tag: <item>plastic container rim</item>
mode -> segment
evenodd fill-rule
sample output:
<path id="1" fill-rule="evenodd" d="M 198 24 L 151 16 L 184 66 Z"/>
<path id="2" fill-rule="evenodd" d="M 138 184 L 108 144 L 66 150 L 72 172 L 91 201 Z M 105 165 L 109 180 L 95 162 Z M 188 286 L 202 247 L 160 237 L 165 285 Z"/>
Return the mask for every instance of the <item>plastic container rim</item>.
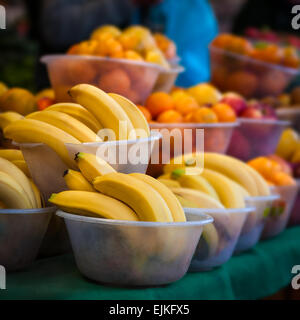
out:
<path id="1" fill-rule="evenodd" d="M 277 115 L 289 115 L 300 114 L 300 105 L 299 107 L 295 107 L 281 108 L 277 109 L 276 112 Z"/>
<path id="2" fill-rule="evenodd" d="M 215 51 L 220 53 L 222 52 L 224 53 L 225 52 L 226 54 L 236 58 L 239 59 L 249 62 L 255 63 L 259 65 L 280 70 L 280 71 L 296 75 L 299 73 L 299 69 L 286 67 L 284 66 L 279 65 L 266 62 L 255 59 L 245 55 L 243 55 L 226 50 L 213 46 L 213 44 L 210 44 L 209 47 L 210 51 Z"/>
<path id="3" fill-rule="evenodd" d="M 56 208 L 55 206 L 51 206 L 51 207 L 40 208 L 30 209 L 0 209 L 0 215 L 3 214 L 27 214 L 35 214 L 48 213 L 55 212 Z"/>
<path id="4" fill-rule="evenodd" d="M 226 209 L 220 208 L 197 208 L 189 208 L 185 207 L 184 210 L 185 213 L 198 214 L 208 213 L 206 214 L 215 213 L 230 213 L 228 214 L 235 213 L 246 213 L 253 212 L 257 209 L 254 207 L 235 208 L 224 208 Z"/>
<path id="5" fill-rule="evenodd" d="M 169 72 L 173 69 L 177 69 L 177 68 L 172 68 L 168 69 L 153 63 L 141 61 L 137 61 L 128 59 L 114 58 L 96 56 L 88 55 L 78 55 L 56 54 L 52 54 L 50 55 L 45 55 L 40 58 L 40 62 L 47 64 L 53 60 L 67 58 L 71 58 L 76 60 L 107 61 L 138 66 L 146 67 L 154 69 L 161 72 Z M 178 70 L 180 66 L 178 66 L 178 67 Z"/>
<path id="6" fill-rule="evenodd" d="M 240 119 L 239 117 L 238 122 L 243 123 L 250 123 L 259 124 L 274 125 L 285 126 L 285 127 L 290 125 L 290 121 L 284 120 L 266 119 L 265 118 L 259 119 L 241 118 Z"/>
<path id="7" fill-rule="evenodd" d="M 153 129 L 162 129 L 166 127 L 173 128 L 183 127 L 186 128 L 194 128 L 196 127 L 200 129 L 203 128 L 233 128 L 239 126 L 239 122 L 237 120 L 236 122 L 232 122 L 214 123 L 150 123 L 150 128 Z"/>
<path id="8" fill-rule="evenodd" d="M 82 216 L 65 212 L 61 210 L 57 210 L 56 215 L 65 219 L 73 221 L 89 223 L 116 226 L 114 225 L 121 226 L 131 226 L 138 227 L 136 226 L 145 227 L 159 227 L 157 228 L 166 227 L 183 227 L 200 226 L 208 224 L 213 222 L 213 218 L 205 214 L 201 214 L 201 220 L 194 221 L 178 222 L 159 222 L 137 221 L 117 220 L 98 218 Z"/>

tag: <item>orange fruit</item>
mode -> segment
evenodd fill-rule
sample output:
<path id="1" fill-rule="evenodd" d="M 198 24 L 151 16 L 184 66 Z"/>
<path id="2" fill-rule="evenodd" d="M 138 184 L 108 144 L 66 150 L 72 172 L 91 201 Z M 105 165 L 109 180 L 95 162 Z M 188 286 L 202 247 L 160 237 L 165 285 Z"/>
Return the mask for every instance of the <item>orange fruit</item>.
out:
<path id="1" fill-rule="evenodd" d="M 106 92 L 114 92 L 126 95 L 126 93 L 130 88 L 130 84 L 131 86 L 130 80 L 126 72 L 121 69 L 115 69 L 111 71 L 106 73 L 101 76 L 98 82 L 98 86 L 103 90 Z"/>
<path id="2" fill-rule="evenodd" d="M 223 103 L 216 103 L 212 108 L 212 110 L 216 113 L 219 122 L 235 122 L 236 120 L 236 116 L 235 112 L 232 108 L 232 107 L 227 104 Z"/>
<path id="3" fill-rule="evenodd" d="M 194 111 L 193 111 L 189 113 L 184 116 L 184 120 L 183 121 L 187 123 L 193 122 L 193 115 Z"/>
<path id="4" fill-rule="evenodd" d="M 123 50 L 123 48 L 120 42 L 117 40 L 113 38 L 108 38 L 100 42 L 99 40 L 97 43 L 97 45 L 94 51 L 95 55 L 97 55 L 105 57 L 107 56 L 112 57 L 122 58 L 124 53 Z"/>
<path id="5" fill-rule="evenodd" d="M 172 59 L 176 57 L 176 46 L 174 42 L 164 35 L 160 33 L 155 33 L 154 36 L 155 41 L 157 45 L 164 54 L 167 59 Z"/>
<path id="6" fill-rule="evenodd" d="M 269 159 L 265 157 L 259 157 L 249 161 L 248 164 L 249 165 L 259 172 L 264 178 L 268 180 L 273 181 L 273 177 L 275 173 L 280 172 L 282 172 L 282 169 L 280 165 L 276 161 Z"/>
<path id="7" fill-rule="evenodd" d="M 75 44 L 73 45 L 67 50 L 67 54 L 72 54 L 70 55 L 74 54 L 73 55 L 79 54 L 80 49 L 80 45 L 79 44 Z"/>
<path id="8" fill-rule="evenodd" d="M 137 106 L 143 114 L 148 122 L 151 122 L 152 120 L 152 116 L 148 109 L 146 107 L 139 105 L 137 105 Z"/>
<path id="9" fill-rule="evenodd" d="M 187 89 L 187 93 L 194 97 L 199 105 L 212 104 L 214 104 L 218 102 L 222 97 L 222 95 L 217 88 L 216 88 L 210 84 L 206 83 L 201 83 L 199 84 L 194 86 Z"/>
<path id="10" fill-rule="evenodd" d="M 115 26 L 111 25 L 105 25 L 98 28 L 93 31 L 90 38 L 93 39 L 102 41 L 104 35 L 104 37 L 109 37 L 116 38 L 120 36 L 121 34 L 122 33 L 120 29 Z"/>
<path id="11" fill-rule="evenodd" d="M 276 185 L 280 186 L 289 185 L 294 185 L 296 183 L 294 179 L 289 175 L 287 173 L 281 172 L 275 172 L 272 177 L 271 181 Z"/>
<path id="12" fill-rule="evenodd" d="M 130 50 L 126 50 L 124 53 L 124 58 L 126 59 L 139 61 L 143 61 L 143 57 L 138 53 L 136 51 Z"/>
<path id="13" fill-rule="evenodd" d="M 98 42 L 94 40 L 87 40 L 89 41 L 84 41 L 80 43 L 79 42 L 78 54 L 87 55 L 94 55 L 95 49 L 97 48 L 98 44 Z"/>
<path id="14" fill-rule="evenodd" d="M 183 118 L 181 114 L 177 111 L 173 110 L 168 110 L 162 113 L 158 116 L 157 121 L 161 123 L 179 123 L 183 122 Z"/>
<path id="15" fill-rule="evenodd" d="M 175 110 L 185 116 L 186 115 L 199 108 L 199 106 L 196 100 L 192 97 L 184 93 L 180 93 L 180 91 L 175 91 L 175 93 L 173 93 L 174 101 L 174 106 Z M 176 92 L 179 92 L 180 94 L 179 93 L 176 97 Z"/>
<path id="16" fill-rule="evenodd" d="M 155 92 L 148 97 L 145 103 L 145 105 L 148 109 L 154 118 L 164 111 L 166 111 L 170 110 L 174 108 L 174 103 L 172 97 L 168 94 L 164 92 Z"/>
<path id="17" fill-rule="evenodd" d="M 210 108 L 206 107 L 200 107 L 200 108 L 193 112 L 192 119 L 191 117 L 192 122 L 203 123 L 214 123 L 218 122 L 218 120 L 217 116 L 214 111 Z"/>

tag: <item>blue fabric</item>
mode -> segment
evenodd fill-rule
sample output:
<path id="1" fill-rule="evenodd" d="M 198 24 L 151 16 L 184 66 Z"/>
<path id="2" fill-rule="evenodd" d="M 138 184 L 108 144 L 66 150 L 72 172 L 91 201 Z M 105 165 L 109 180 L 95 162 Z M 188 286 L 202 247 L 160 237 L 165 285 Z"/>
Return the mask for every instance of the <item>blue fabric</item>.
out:
<path id="1" fill-rule="evenodd" d="M 210 4 L 207 0 L 164 0 L 158 5 L 154 6 L 151 10 L 151 22 L 160 20 L 164 25 L 164 30 L 167 36 L 174 40 L 178 48 L 178 55 L 182 58 L 181 63 L 186 69 L 184 73 L 180 75 L 176 84 L 184 87 L 194 85 L 200 82 L 208 81 L 210 77 L 210 68 L 208 46 L 218 32 L 217 22 Z"/>

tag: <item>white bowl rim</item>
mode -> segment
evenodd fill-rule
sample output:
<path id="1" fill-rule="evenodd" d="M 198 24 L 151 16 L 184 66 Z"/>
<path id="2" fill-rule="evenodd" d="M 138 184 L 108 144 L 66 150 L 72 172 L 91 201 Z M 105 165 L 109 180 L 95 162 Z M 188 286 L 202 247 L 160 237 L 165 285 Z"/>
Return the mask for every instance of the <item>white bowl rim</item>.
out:
<path id="1" fill-rule="evenodd" d="M 40 208 L 28 209 L 0 209 L 0 215 L 3 214 L 25 214 L 23 215 L 32 214 L 42 214 L 51 213 L 55 213 L 56 209 L 56 207 L 55 206 L 51 206 L 49 207 Z"/>
<path id="2" fill-rule="evenodd" d="M 260 119 L 246 118 L 240 118 L 237 120 L 241 123 L 240 124 L 245 123 L 262 124 L 269 125 L 273 125 L 284 126 L 285 127 L 290 125 L 290 121 L 284 120 L 280 120 L 264 118 Z"/>
<path id="3" fill-rule="evenodd" d="M 253 212 L 257 209 L 254 207 L 235 208 L 228 209 L 226 208 L 189 208 L 185 207 L 184 209 L 185 213 L 198 214 L 208 213 L 206 214 L 215 213 L 230 213 L 228 214 L 235 213 L 246 213 Z"/>
<path id="4" fill-rule="evenodd" d="M 244 197 L 245 201 L 254 201 L 259 202 L 274 201 L 279 199 L 280 197 L 280 195 L 278 194 L 270 194 L 272 195 L 264 196 L 254 196 Z"/>
<path id="5" fill-rule="evenodd" d="M 89 217 L 68 213 L 61 210 L 57 210 L 56 215 L 65 219 L 80 222 L 99 224 L 115 226 L 116 225 L 120 226 L 147 227 L 185 227 L 189 227 L 202 226 L 213 222 L 213 218 L 205 214 L 201 214 L 201 220 L 194 221 L 178 222 L 158 222 L 138 221 L 116 220 L 99 218 Z"/>
<path id="6" fill-rule="evenodd" d="M 155 129 L 174 128 L 191 128 L 198 127 L 199 129 L 204 128 L 202 129 L 209 128 L 231 128 L 239 126 L 239 122 L 237 121 L 236 122 L 232 122 L 212 123 L 150 123 L 149 125 L 151 129 Z"/>

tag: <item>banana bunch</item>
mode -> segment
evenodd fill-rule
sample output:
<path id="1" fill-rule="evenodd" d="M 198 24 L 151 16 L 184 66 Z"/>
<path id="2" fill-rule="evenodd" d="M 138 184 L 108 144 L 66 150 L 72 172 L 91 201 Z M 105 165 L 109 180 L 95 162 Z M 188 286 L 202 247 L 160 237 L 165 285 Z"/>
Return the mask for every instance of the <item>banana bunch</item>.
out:
<path id="1" fill-rule="evenodd" d="M 158 179 L 173 191 L 183 206 L 187 207 L 210 208 L 241 208 L 245 207 L 245 203 L 244 198 L 251 196 L 266 196 L 270 195 L 270 190 L 267 183 L 262 176 L 245 163 L 230 156 L 214 153 L 206 153 L 202 154 L 192 154 L 174 158 L 169 164 L 164 166 L 164 174 Z M 204 169 L 201 170 L 193 164 L 199 162 L 193 160 L 204 158 Z"/>
<path id="2" fill-rule="evenodd" d="M 137 106 L 127 99 L 117 94 L 109 93 L 108 94 L 94 86 L 86 84 L 80 84 L 71 88 L 69 93 L 76 103 L 61 103 L 55 104 L 42 111 L 34 112 L 25 117 L 13 112 L 8 112 L 0 114 L 0 127 L 3 131 L 5 138 L 13 140 L 19 143 L 43 143 L 47 145 L 55 151 L 69 168 L 76 168 L 75 164 L 70 158 L 65 143 L 77 144 L 89 142 L 101 142 L 108 139 L 113 140 L 123 140 L 150 137 L 150 130 L 147 121 L 142 113 Z"/>
<path id="3" fill-rule="evenodd" d="M 42 201 L 40 192 L 34 183 L 25 173 L 28 173 L 28 169 L 22 155 L 21 151 L 17 150 L 0 150 L 0 208 L 17 209 L 23 209 L 42 208 Z"/>
<path id="4" fill-rule="evenodd" d="M 147 175 L 138 173 L 126 174 L 116 172 L 108 163 L 92 154 L 80 153 L 76 155 L 75 160 L 80 171 L 68 170 L 64 173 L 64 178 L 69 190 L 54 194 L 50 197 L 49 201 L 65 211 L 81 215 L 111 219 L 137 221 L 173 222 L 185 221 L 185 215 L 182 206 L 171 190 L 159 181 Z"/>

